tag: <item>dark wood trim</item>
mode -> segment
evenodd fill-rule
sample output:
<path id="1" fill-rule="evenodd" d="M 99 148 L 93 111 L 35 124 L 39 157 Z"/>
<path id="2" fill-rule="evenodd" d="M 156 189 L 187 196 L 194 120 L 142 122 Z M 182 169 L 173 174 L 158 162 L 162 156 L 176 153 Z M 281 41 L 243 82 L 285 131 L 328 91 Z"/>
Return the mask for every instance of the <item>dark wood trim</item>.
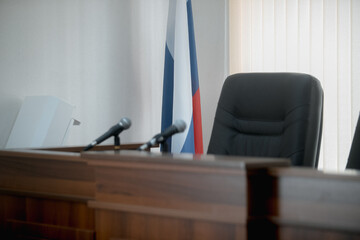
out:
<path id="1" fill-rule="evenodd" d="M 113 145 L 98 145 L 89 150 L 89 152 L 100 151 L 108 151 L 127 150 L 135 150 L 143 144 L 141 143 L 130 143 L 126 144 L 120 144 L 122 145 L 116 147 Z M 38 150 L 54 151 L 63 152 L 74 152 L 78 153 L 83 152 L 83 150 L 85 146 L 69 146 L 65 147 L 61 147 L 45 148 L 39 148 Z M 159 146 L 154 146 L 154 148 L 158 147 Z"/>
<path id="2" fill-rule="evenodd" d="M 13 219 L 6 220 L 8 230 L 7 234 L 10 239 L 56 239 L 79 240 L 95 240 L 95 230 L 82 229 L 78 228 L 67 227 L 56 225 L 39 223 L 26 221 L 22 221 Z"/>
<path id="3" fill-rule="evenodd" d="M 74 195 L 58 194 L 50 192 L 27 191 L 21 190 L 7 189 L 5 188 L 0 188 L 0 195 L 9 195 L 19 197 L 27 197 L 43 199 L 58 200 L 65 201 L 78 202 L 89 203 L 87 202 L 95 199 L 92 197 L 88 197 L 84 196 Z"/>
<path id="4" fill-rule="evenodd" d="M 246 223 L 242 217 L 241 212 L 245 212 L 245 208 L 237 208 L 237 213 L 233 212 L 233 215 L 217 213 L 217 214 L 210 212 L 200 212 L 171 209 L 162 208 L 156 207 L 151 207 L 131 205 L 115 203 L 94 201 L 89 201 L 89 207 L 96 209 L 99 209 L 113 211 L 118 211 L 134 213 L 149 215 L 163 216 L 168 217 L 174 217 L 183 219 L 201 220 L 225 223 L 242 224 Z"/>

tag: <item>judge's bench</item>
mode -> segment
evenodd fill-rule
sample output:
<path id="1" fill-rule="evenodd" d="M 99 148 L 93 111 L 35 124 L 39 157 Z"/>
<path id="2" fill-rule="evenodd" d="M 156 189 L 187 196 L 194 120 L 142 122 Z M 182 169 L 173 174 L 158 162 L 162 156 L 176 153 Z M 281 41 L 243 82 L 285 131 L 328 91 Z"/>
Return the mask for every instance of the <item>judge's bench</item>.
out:
<path id="1" fill-rule="evenodd" d="M 288 159 L 184 154 L 178 155 L 132 151 L 138 147 L 137 144 L 121 145 L 122 150 L 115 150 L 108 146 L 95 147 L 93 151 L 80 153 L 81 148 L 63 148 L 32 150 L 26 149 L 0 151 L 0 229 L 1 239 L 60 239 L 73 240 L 190 239 L 334 239 L 360 239 L 360 173 L 355 171 L 348 171 L 341 173 L 328 173 L 308 168 L 290 167 Z"/>

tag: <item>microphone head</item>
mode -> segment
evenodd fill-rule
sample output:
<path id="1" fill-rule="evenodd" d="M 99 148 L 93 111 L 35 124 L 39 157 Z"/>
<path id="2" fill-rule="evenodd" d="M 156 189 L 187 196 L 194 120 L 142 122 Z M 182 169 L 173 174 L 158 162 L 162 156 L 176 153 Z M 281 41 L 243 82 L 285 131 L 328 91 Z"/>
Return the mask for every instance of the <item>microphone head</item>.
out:
<path id="1" fill-rule="evenodd" d="M 119 123 L 119 125 L 123 127 L 123 129 L 128 129 L 131 125 L 131 120 L 128 118 L 125 117 L 121 119 Z"/>
<path id="2" fill-rule="evenodd" d="M 177 130 L 179 133 L 184 131 L 186 128 L 186 123 L 182 120 L 176 120 L 173 125 L 174 125 Z"/>

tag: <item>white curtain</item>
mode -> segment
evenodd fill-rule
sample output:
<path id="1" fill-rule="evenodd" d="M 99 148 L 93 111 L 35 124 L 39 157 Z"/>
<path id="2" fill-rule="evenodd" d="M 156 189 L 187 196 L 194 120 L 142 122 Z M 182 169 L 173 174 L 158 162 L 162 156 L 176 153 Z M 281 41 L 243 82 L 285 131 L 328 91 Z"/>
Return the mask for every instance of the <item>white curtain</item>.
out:
<path id="1" fill-rule="evenodd" d="M 346 165 L 354 130 L 360 109 L 360 0 L 229 0 L 229 60 L 230 74 L 238 72 L 278 71 L 287 72 L 298 72 L 309 73 L 321 81 L 324 92 L 324 113 L 322 146 L 319 164 L 319 168 L 330 170 L 343 170 Z"/>

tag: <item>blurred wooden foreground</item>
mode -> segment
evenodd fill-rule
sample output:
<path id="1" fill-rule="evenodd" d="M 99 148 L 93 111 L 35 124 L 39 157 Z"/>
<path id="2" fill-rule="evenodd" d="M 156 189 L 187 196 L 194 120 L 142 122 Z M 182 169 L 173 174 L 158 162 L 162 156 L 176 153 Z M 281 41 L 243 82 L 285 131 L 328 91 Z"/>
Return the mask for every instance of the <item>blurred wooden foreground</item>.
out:
<path id="1" fill-rule="evenodd" d="M 75 240 L 157 239 L 333 239 L 360 239 L 360 176 L 358 172 L 348 172 L 341 174 L 332 174 L 310 169 L 289 167 L 288 159 L 214 156 L 210 155 L 175 155 L 124 150 L 114 151 L 109 147 L 96 147 L 94 151 L 81 153 L 81 148 L 61 148 L 42 150 L 24 150 L 0 151 L 0 229 L 1 239 L 58 239 Z M 122 149 L 136 149 L 139 145 L 122 145 Z"/>

